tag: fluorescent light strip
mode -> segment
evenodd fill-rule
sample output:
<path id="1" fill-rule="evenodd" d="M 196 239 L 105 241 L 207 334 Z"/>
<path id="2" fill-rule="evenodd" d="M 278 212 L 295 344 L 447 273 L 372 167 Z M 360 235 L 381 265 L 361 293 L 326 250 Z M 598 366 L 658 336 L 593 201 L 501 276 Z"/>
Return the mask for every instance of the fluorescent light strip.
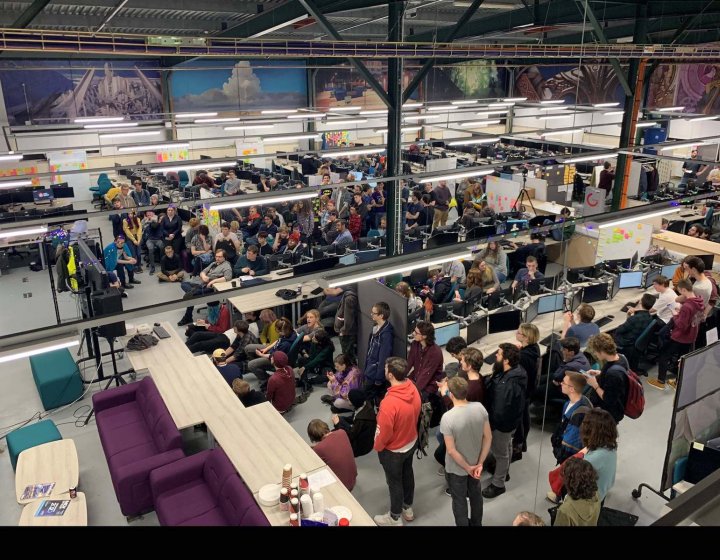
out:
<path id="1" fill-rule="evenodd" d="M 451 104 L 460 106 L 465 105 L 474 105 L 478 103 L 478 100 L 460 100 L 456 101 L 451 101 Z"/>
<path id="2" fill-rule="evenodd" d="M 458 110 L 459 108 L 458 106 L 454 105 L 440 105 L 438 106 L 428 107 L 427 110 L 431 112 L 445 111 Z"/>
<path id="3" fill-rule="evenodd" d="M 717 119 L 719 116 L 717 115 L 713 115 L 715 116 L 709 116 L 683 119 L 690 122 L 709 121 Z"/>
<path id="4" fill-rule="evenodd" d="M 402 105 L 403 110 L 404 109 L 415 108 L 419 108 L 423 106 L 423 103 L 413 102 L 411 103 L 406 103 Z"/>
<path id="5" fill-rule="evenodd" d="M 504 102 L 514 103 L 517 102 L 522 102 L 527 100 L 527 97 L 516 97 L 514 98 L 505 98 L 501 100 Z"/>
<path id="6" fill-rule="evenodd" d="M 625 113 L 624 109 L 623 111 L 616 111 L 604 112 L 603 115 L 606 116 L 613 116 L 624 115 Z"/>
<path id="7" fill-rule="evenodd" d="M 364 110 L 359 112 L 360 115 L 384 115 L 388 113 L 388 109 L 381 109 L 379 110 Z"/>
<path id="8" fill-rule="evenodd" d="M 703 145 L 703 142 L 692 142 L 690 143 L 686 143 L 678 144 L 670 146 L 665 146 L 660 148 L 660 151 L 666 151 L 678 149 L 689 148 L 698 146 Z"/>
<path id="9" fill-rule="evenodd" d="M 603 154 L 600 154 L 564 159 L 562 161 L 567 164 L 598 160 L 601 159 L 613 158 L 617 157 L 617 153 L 607 153 Z"/>
<path id="10" fill-rule="evenodd" d="M 535 117 L 539 120 L 549 121 L 550 120 L 557 120 L 573 118 L 574 115 L 570 114 L 566 114 L 568 115 L 561 115 L 545 116 L 541 116 Z"/>
<path id="11" fill-rule="evenodd" d="M 421 126 L 415 126 L 411 127 L 402 127 L 401 129 L 401 133 L 403 133 L 420 130 L 424 127 Z M 375 129 L 374 132 L 377 133 L 387 133 L 389 129 Z"/>
<path id="12" fill-rule="evenodd" d="M 286 116 L 287 119 L 312 119 L 323 118 L 327 115 L 324 113 L 311 113 L 307 112 L 309 113 L 305 113 L 291 114 Z"/>
<path id="13" fill-rule="evenodd" d="M 286 141 L 300 140 L 307 139 L 318 139 L 320 136 L 319 132 L 314 134 L 291 135 L 280 137 L 269 138 L 263 139 L 263 143 L 280 143 Z"/>
<path id="14" fill-rule="evenodd" d="M 502 103 L 492 103 L 488 104 L 488 108 L 500 108 L 511 107 L 515 105 L 514 103 L 510 102 L 504 102 Z"/>
<path id="15" fill-rule="evenodd" d="M 275 110 L 263 110 L 262 109 L 261 114 L 272 115 L 281 115 L 294 114 L 299 112 L 299 110 L 297 109 L 277 109 Z"/>
<path id="16" fill-rule="evenodd" d="M 323 158 L 328 158 L 349 156 L 367 154 L 381 153 L 386 151 L 386 148 L 375 148 L 369 147 L 366 149 L 360 149 L 329 153 L 321 154 L 320 157 Z"/>
<path id="17" fill-rule="evenodd" d="M 298 22 L 308 19 L 308 15 L 305 14 L 279 24 L 249 36 L 249 38 L 255 38 L 260 37 L 278 30 L 291 25 Z"/>
<path id="18" fill-rule="evenodd" d="M 462 145 L 469 145 L 489 143 L 499 142 L 502 139 L 499 137 L 493 137 L 495 138 L 474 139 L 470 139 L 466 141 L 456 141 L 448 143 L 449 146 Z"/>
<path id="19" fill-rule="evenodd" d="M 23 159 L 23 154 L 17 154 L 10 153 L 6 154 L 0 155 L 0 161 L 18 161 Z"/>
<path id="20" fill-rule="evenodd" d="M 0 189 L 14 188 L 28 186 L 32 186 L 32 180 L 17 180 L 15 181 L 0 182 Z"/>
<path id="21" fill-rule="evenodd" d="M 327 120 L 321 124 L 328 125 L 341 125 L 360 124 L 367 123 L 369 119 L 352 119 L 344 120 Z"/>
<path id="22" fill-rule="evenodd" d="M 129 138 L 151 136 L 159 134 L 163 132 L 163 130 L 159 129 L 158 130 L 150 131 L 126 132 L 116 133 L 100 134 L 99 137 L 101 139 L 116 138 Z"/>
<path id="23" fill-rule="evenodd" d="M 575 129 L 560 130 L 537 133 L 541 136 L 548 136 L 566 134 L 572 134 L 578 132 L 583 132 L 586 130 L 583 128 L 573 128 Z"/>
<path id="24" fill-rule="evenodd" d="M 683 106 L 674 106 L 676 107 L 671 107 L 657 108 L 651 111 L 658 112 L 678 112 L 683 110 L 686 108 Z"/>
<path id="25" fill-rule="evenodd" d="M 404 116 L 403 119 L 407 121 L 433 120 L 437 120 L 442 118 L 441 116 L 437 115 L 419 115 L 417 116 Z"/>
<path id="26" fill-rule="evenodd" d="M 427 183 L 440 181 L 447 180 L 451 180 L 469 177 L 489 175 L 494 173 L 494 169 L 481 169 L 483 170 L 478 170 L 442 176 L 429 178 L 424 178 L 419 181 L 421 183 Z"/>
<path id="27" fill-rule="evenodd" d="M 80 345 L 79 340 L 72 341 L 35 349 L 13 354 L 2 356 L 0 358 L 0 363 L 4 363 L 15 360 L 29 357 L 50 352 L 52 351 L 64 349 Z"/>
<path id="28" fill-rule="evenodd" d="M 606 102 L 608 103 L 603 103 L 593 104 L 592 106 L 596 108 L 612 107 L 616 107 L 621 103 L 617 102 Z"/>
<path id="29" fill-rule="evenodd" d="M 469 121 L 460 123 L 460 127 L 482 127 L 501 123 L 501 120 L 483 120 L 481 121 Z"/>
<path id="30" fill-rule="evenodd" d="M 652 218 L 674 213 L 675 213 L 682 209 L 679 206 L 672 209 L 645 214 L 637 216 L 608 223 L 605 223 L 598 225 L 598 229 L 604 229 L 644 219 Z"/>
<path id="31" fill-rule="evenodd" d="M 47 226 L 36 226 L 38 227 L 16 230 L 4 231 L 0 232 L 0 239 L 32 235 L 42 234 L 47 233 Z"/>
<path id="32" fill-rule="evenodd" d="M 97 122 L 95 123 L 110 122 L 117 122 L 124 121 L 126 117 L 120 116 L 115 117 L 83 117 L 74 119 L 74 123 L 92 123 Z"/>
<path id="33" fill-rule="evenodd" d="M 119 152 L 138 152 L 179 148 L 177 149 L 186 148 L 190 148 L 190 143 L 167 143 L 165 144 L 153 144 L 147 145 L 125 146 L 117 148 Z"/>
<path id="34" fill-rule="evenodd" d="M 353 276 L 349 276 L 336 281 L 329 282 L 328 285 L 331 288 L 353 283 L 369 280 L 400 273 L 411 270 L 444 263 L 456 260 L 471 259 L 473 254 L 467 250 L 465 252 L 436 259 L 431 259 L 428 261 L 419 261 L 415 263 L 376 271 L 368 274 L 362 274 Z"/>
<path id="35" fill-rule="evenodd" d="M 495 110 L 493 111 L 486 111 L 475 113 L 479 116 L 483 116 L 487 117 L 493 115 L 507 115 L 509 111 L 507 110 Z"/>
<path id="36" fill-rule="evenodd" d="M 643 121 L 645 122 L 640 122 L 636 123 L 636 128 L 642 128 L 651 127 L 657 125 L 658 123 L 654 121 Z"/>
<path id="37" fill-rule="evenodd" d="M 544 107 L 540 107 L 539 110 L 546 112 L 544 113 L 554 112 L 565 111 L 569 110 L 569 107 L 565 106 L 548 106 Z"/>
<path id="38" fill-rule="evenodd" d="M 90 124 L 84 125 L 84 129 L 101 129 L 122 128 L 127 128 L 136 127 L 140 124 L 136 122 L 131 123 L 126 123 L 104 124 Z"/>
<path id="39" fill-rule="evenodd" d="M 565 100 L 561 99 L 557 100 L 541 100 L 539 103 L 542 105 L 565 104 Z"/>
<path id="40" fill-rule="evenodd" d="M 189 112 L 185 113 L 179 113 L 175 114 L 175 119 L 182 118 L 196 118 L 211 117 L 215 117 L 219 114 L 216 112 Z"/>
<path id="41" fill-rule="evenodd" d="M 330 113 L 335 112 L 347 112 L 360 111 L 362 107 L 358 106 L 345 106 L 341 107 L 333 107 L 326 110 Z"/>
<path id="42" fill-rule="evenodd" d="M 275 202 L 284 202 L 308 199 L 314 198 L 318 196 L 317 191 L 312 193 L 303 193 L 290 196 L 286 195 L 278 196 L 266 196 L 261 199 L 257 199 L 245 201 L 238 201 L 221 204 L 211 205 L 209 210 L 221 210 L 259 205 L 269 205 Z"/>
<path id="43" fill-rule="evenodd" d="M 246 125 L 230 126 L 226 126 L 222 128 L 226 131 L 247 130 L 253 130 L 272 129 L 276 125 L 268 125 L 270 124 L 263 125 L 259 124 L 255 125 L 244 124 Z"/>
<path id="44" fill-rule="evenodd" d="M 197 119 L 193 122 L 197 124 L 210 123 L 234 122 L 240 121 L 240 117 L 227 117 L 223 118 L 209 118 Z"/>
<path id="45" fill-rule="evenodd" d="M 174 171 L 185 170 L 208 169 L 213 169 L 221 167 L 237 166 L 237 160 L 214 161 L 208 160 L 206 163 L 185 165 L 180 162 L 174 166 L 168 166 L 153 168 L 149 169 L 151 173 L 165 173 Z"/>

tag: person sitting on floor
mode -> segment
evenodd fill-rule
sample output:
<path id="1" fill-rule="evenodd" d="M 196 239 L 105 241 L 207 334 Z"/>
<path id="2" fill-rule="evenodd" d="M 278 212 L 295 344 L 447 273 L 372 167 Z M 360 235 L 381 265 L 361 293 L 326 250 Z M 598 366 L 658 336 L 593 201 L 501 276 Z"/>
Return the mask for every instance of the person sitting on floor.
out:
<path id="1" fill-rule="evenodd" d="M 324 373 L 333 369 L 333 364 L 334 344 L 326 331 L 322 330 L 315 330 L 311 336 L 311 344 L 309 352 L 304 352 L 298 356 L 297 365 L 297 371 L 303 385 L 305 391 L 312 391 L 311 385 L 315 383 L 317 379 L 325 380 Z"/>
<path id="2" fill-rule="evenodd" d="M 255 345 L 251 344 L 246 347 L 246 354 L 248 357 L 247 371 L 255 374 L 256 378 L 261 382 L 261 390 L 268 379 L 268 374 L 266 370 L 272 365 L 271 358 L 274 353 L 279 351 L 283 353 L 286 365 L 289 361 L 287 355 L 291 348 L 297 336 L 288 319 L 279 319 L 276 323 L 277 328 L 281 336 L 274 342 L 267 346 Z"/>
<path id="3" fill-rule="evenodd" d="M 285 413 L 291 408 L 295 401 L 295 379 L 292 369 L 288 364 L 288 358 L 284 351 L 276 351 L 271 355 L 270 362 L 276 369 L 267 382 L 267 387 L 266 396 L 269 402 L 281 413 Z"/>
<path id="4" fill-rule="evenodd" d="M 328 382 L 327 386 L 331 393 L 330 395 L 321 395 L 321 401 L 332 405 L 332 411 L 336 413 L 352 410 L 352 405 L 348 397 L 351 390 L 359 388 L 363 386 L 363 379 L 362 374 L 357 366 L 352 363 L 345 354 L 340 354 L 334 358 L 335 372 L 328 372 L 327 375 Z"/>
<path id="5" fill-rule="evenodd" d="M 218 348 L 213 352 L 212 359 L 218 371 L 228 383 L 231 387 L 234 379 L 242 379 L 242 373 L 240 367 L 236 364 L 226 362 L 226 355 L 224 349 Z"/>
<path id="6" fill-rule="evenodd" d="M 245 351 L 246 346 L 258 343 L 258 339 L 250 330 L 250 324 L 245 320 L 238 320 L 234 322 L 233 333 L 235 337 L 232 343 L 225 350 L 228 362 L 232 363 L 236 362 L 241 363 L 245 363 L 246 356 Z"/>
<path id="7" fill-rule="evenodd" d="M 307 432 L 315 452 L 332 470 L 350 492 L 354 488 L 357 476 L 357 468 L 351 444 L 347 433 L 343 430 L 330 431 L 329 427 L 324 421 L 317 419 L 312 419 L 308 425 Z"/>
<path id="8" fill-rule="evenodd" d="M 134 288 L 134 284 L 140 284 L 140 280 L 135 280 L 134 272 L 137 261 L 130 253 L 125 244 L 125 239 L 121 234 L 115 238 L 115 241 L 107 246 L 103 251 L 106 269 L 115 272 L 124 290 Z"/>
<path id="9" fill-rule="evenodd" d="M 160 267 L 160 272 L 157 274 L 159 282 L 180 282 L 183 280 L 185 272 L 183 269 L 179 256 L 175 254 L 172 245 L 167 245 L 164 249 L 164 255 L 161 260 Z"/>
<path id="10" fill-rule="evenodd" d="M 213 301 L 207 303 L 207 319 L 199 319 L 192 324 L 188 326 L 185 332 L 185 336 L 189 339 L 197 332 L 208 332 L 216 334 L 222 334 L 231 328 L 231 313 L 228 304 L 222 304 L 218 301 Z"/>
<path id="11" fill-rule="evenodd" d="M 238 397 L 245 408 L 251 407 L 255 405 L 267 402 L 265 395 L 261 392 L 250 388 L 250 384 L 242 379 L 238 378 L 232 382 L 232 389 Z"/>
<path id="12" fill-rule="evenodd" d="M 331 417 L 336 430 L 341 429 L 347 432 L 353 451 L 355 457 L 366 455 L 373 449 L 375 434 L 377 426 L 377 422 L 375 409 L 371 402 L 366 399 L 365 392 L 361 389 L 352 389 L 347 396 L 355 411 L 353 416 L 350 418 L 336 414 Z"/>

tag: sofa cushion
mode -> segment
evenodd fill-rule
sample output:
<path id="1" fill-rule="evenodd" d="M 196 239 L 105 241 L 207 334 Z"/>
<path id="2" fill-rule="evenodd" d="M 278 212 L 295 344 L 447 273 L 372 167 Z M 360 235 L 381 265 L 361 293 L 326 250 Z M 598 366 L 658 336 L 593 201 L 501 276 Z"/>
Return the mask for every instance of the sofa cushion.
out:
<path id="1" fill-rule="evenodd" d="M 208 485 L 201 478 L 192 482 L 174 489 L 159 496 L 155 502 L 155 506 L 159 521 L 164 526 L 193 525 L 218 525 L 223 526 L 228 524 L 221 509 L 218 505 Z"/>
<path id="2" fill-rule="evenodd" d="M 217 499 L 228 477 L 232 476 L 236 476 L 236 470 L 223 450 L 219 448 L 215 448 L 208 456 L 203 469 L 203 477 L 212 495 Z"/>
<path id="3" fill-rule="evenodd" d="M 234 474 L 233 476 L 228 477 L 221 491 L 219 499 L 219 504 L 227 521 L 228 525 L 237 526 L 265 526 L 269 525 L 267 519 L 248 488 L 238 475 Z"/>
<path id="4" fill-rule="evenodd" d="M 165 409 L 165 415 L 159 417 L 154 427 L 150 429 L 154 443 L 159 452 L 163 452 L 182 447 L 182 437 L 167 409 Z M 163 407 L 165 406 L 163 402 Z"/>
<path id="5" fill-rule="evenodd" d="M 139 446 L 149 446 L 149 454 L 154 454 L 158 453 L 157 448 L 150 434 L 142 421 L 131 424 L 126 424 L 119 427 L 107 426 L 101 421 L 98 427 L 101 439 L 104 443 L 104 449 L 105 453 L 108 458 L 112 457 L 120 453 Z"/>
<path id="6" fill-rule="evenodd" d="M 104 427 L 110 427 L 115 428 L 139 422 L 144 422 L 144 418 L 136 402 L 132 401 L 112 408 L 106 409 L 96 413 L 98 417 L 102 416 L 102 423 Z"/>

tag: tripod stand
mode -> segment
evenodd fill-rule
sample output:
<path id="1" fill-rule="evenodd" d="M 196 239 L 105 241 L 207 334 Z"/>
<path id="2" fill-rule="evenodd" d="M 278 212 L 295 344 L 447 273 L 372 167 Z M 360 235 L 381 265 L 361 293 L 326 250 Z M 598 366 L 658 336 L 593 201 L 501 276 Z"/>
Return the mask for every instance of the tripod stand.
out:
<path id="1" fill-rule="evenodd" d="M 523 168 L 523 185 L 519 194 L 511 209 L 512 212 L 523 212 L 524 208 L 522 204 L 523 199 L 526 199 L 533 211 L 533 214 L 537 215 L 537 212 L 536 212 L 530 196 L 526 189 L 527 174 L 527 170 Z"/>

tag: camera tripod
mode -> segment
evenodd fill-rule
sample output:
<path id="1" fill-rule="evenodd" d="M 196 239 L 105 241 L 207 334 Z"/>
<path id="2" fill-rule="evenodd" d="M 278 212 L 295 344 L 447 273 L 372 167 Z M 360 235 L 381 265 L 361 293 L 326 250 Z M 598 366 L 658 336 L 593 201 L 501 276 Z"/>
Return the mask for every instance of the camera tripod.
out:
<path id="1" fill-rule="evenodd" d="M 523 199 L 526 199 L 533 212 L 534 216 L 538 214 L 536 212 L 530 196 L 526 189 L 527 174 L 527 170 L 523 168 L 523 185 L 519 194 L 511 209 L 512 212 L 524 212 L 524 207 L 522 203 Z"/>

